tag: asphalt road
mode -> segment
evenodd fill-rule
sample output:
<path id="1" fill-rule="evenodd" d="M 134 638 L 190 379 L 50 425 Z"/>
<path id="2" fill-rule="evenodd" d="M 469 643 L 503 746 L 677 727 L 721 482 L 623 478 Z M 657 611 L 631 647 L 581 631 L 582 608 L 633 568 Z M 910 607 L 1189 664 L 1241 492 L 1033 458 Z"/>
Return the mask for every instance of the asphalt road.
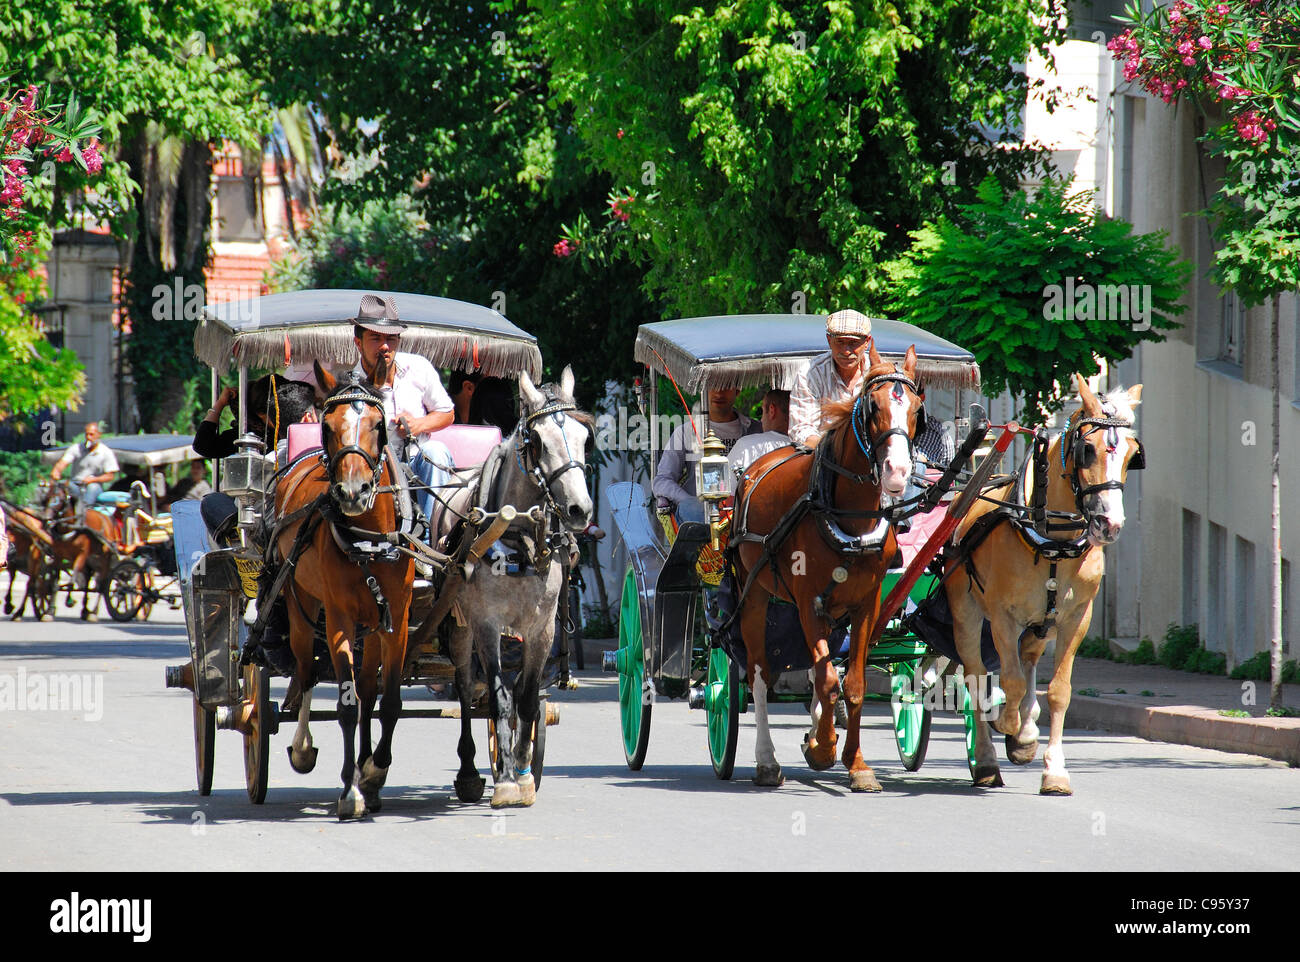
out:
<path id="1" fill-rule="evenodd" d="M 270 789 L 265 805 L 251 806 L 244 790 L 241 737 L 219 731 L 214 793 L 202 799 L 195 789 L 190 695 L 163 688 L 163 668 L 189 657 L 179 613 L 155 613 L 150 624 L 81 623 L 60 607 L 58 620 L 44 624 L 0 622 L 0 869 L 11 870 L 317 870 L 359 866 L 433 870 L 550 869 L 845 869 L 908 871 L 1039 870 L 1294 870 L 1300 849 L 1300 772 L 1267 760 L 1081 730 L 1067 733 L 1067 754 L 1076 794 L 1070 798 L 1038 797 L 1040 763 L 1021 770 L 1004 763 L 1005 788 L 977 791 L 969 783 L 958 718 L 937 716 L 926 765 L 915 775 L 903 772 L 894 750 L 885 704 L 869 707 L 863 750 L 885 788 L 880 795 L 850 795 L 843 769 L 814 775 L 798 752 L 807 717 L 796 705 L 773 707 L 773 735 L 788 781 L 779 791 L 753 787 L 753 716 L 743 716 L 736 778 L 728 784 L 715 779 L 708 760 L 703 715 L 676 701 L 656 705 L 646 768 L 628 772 L 620 748 L 615 677 L 583 672 L 579 691 L 560 693 L 561 723 L 549 730 L 544 779 L 534 808 L 503 811 L 457 801 L 452 790 L 459 723 L 410 719 L 399 725 L 383 813 L 359 823 L 339 824 L 333 815 L 342 755 L 336 722 L 312 726 L 320 756 L 315 772 L 300 777 L 288 765 L 289 725 L 273 738 Z M 86 692 L 103 698 L 71 710 L 5 704 L 3 687 L 49 683 L 55 675 L 82 676 Z M 478 722 L 480 772 L 486 773 L 484 722 Z M 409 704 L 428 695 L 411 690 L 404 695 Z M 333 688 L 316 703 L 333 703 Z"/>

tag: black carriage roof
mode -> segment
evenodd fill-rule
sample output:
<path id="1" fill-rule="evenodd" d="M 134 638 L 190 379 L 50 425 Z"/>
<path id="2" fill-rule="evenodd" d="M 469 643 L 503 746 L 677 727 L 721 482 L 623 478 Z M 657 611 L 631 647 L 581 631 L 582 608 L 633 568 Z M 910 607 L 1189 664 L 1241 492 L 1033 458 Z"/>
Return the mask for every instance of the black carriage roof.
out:
<path id="1" fill-rule="evenodd" d="M 101 442 L 112 451 L 120 465 L 154 466 L 184 462 L 201 458 L 192 447 L 193 435 L 142 434 L 102 438 Z M 59 448 L 42 452 L 42 460 L 54 464 L 68 448 Z"/>
<path id="2" fill-rule="evenodd" d="M 535 381 L 542 376 L 542 361 L 535 337 L 513 324 L 495 309 L 443 297 L 379 291 L 311 289 L 206 306 L 193 340 L 196 357 L 222 374 L 241 364 L 252 368 L 277 369 L 290 362 L 313 361 L 352 365 L 357 360 L 352 330 L 362 296 L 369 293 L 392 298 L 401 321 L 408 326 L 401 339 L 401 350 L 426 356 L 435 366 L 484 371 L 485 375 L 513 377 L 525 369 Z"/>
<path id="3" fill-rule="evenodd" d="M 809 359 L 827 351 L 826 315 L 751 314 L 687 318 L 640 325 L 635 344 L 635 360 L 657 370 L 670 372 L 685 390 L 695 394 L 707 387 L 719 388 L 765 385 L 788 389 Z M 929 385 L 977 389 L 980 371 L 972 353 L 920 328 L 898 321 L 872 318 L 872 333 L 877 351 L 887 360 L 902 361 L 908 347 L 914 345 L 918 359 L 918 377 Z"/>

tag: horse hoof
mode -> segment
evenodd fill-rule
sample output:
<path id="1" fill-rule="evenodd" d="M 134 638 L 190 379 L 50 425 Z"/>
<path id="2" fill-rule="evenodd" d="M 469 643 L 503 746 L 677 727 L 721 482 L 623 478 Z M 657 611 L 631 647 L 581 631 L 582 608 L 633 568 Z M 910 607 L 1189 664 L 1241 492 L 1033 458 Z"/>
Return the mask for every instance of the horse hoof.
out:
<path id="1" fill-rule="evenodd" d="M 454 782 L 454 786 L 457 797 L 460 801 L 468 803 L 476 803 L 480 801 L 483 795 L 486 781 L 475 773 L 463 775 L 458 775 Z"/>
<path id="2" fill-rule="evenodd" d="M 1042 778 L 1040 789 L 1040 795 L 1070 796 L 1073 794 L 1068 775 L 1049 775 L 1045 774 Z"/>
<path id="3" fill-rule="evenodd" d="M 776 788 L 782 786 L 784 782 L 784 776 L 781 767 L 777 765 L 770 766 L 758 765 L 754 780 L 755 786 Z"/>
<path id="4" fill-rule="evenodd" d="M 6 603 L 4 607 L 4 614 L 9 615 L 13 613 L 14 607 L 12 603 Z"/>
<path id="5" fill-rule="evenodd" d="M 974 777 L 974 786 L 984 788 L 997 788 L 1005 786 L 998 767 L 994 765 L 978 765 L 975 770 Z"/>
<path id="6" fill-rule="evenodd" d="M 83 612 L 81 616 L 81 620 L 92 623 L 99 621 L 98 617 L 95 613 Z"/>
<path id="7" fill-rule="evenodd" d="M 1026 765 L 1033 761 L 1037 755 L 1038 745 L 1037 740 L 1024 743 L 1017 742 L 1012 736 L 1005 736 L 1005 749 L 1009 761 L 1016 765 Z"/>
<path id="8" fill-rule="evenodd" d="M 47 613 L 39 619 L 42 622 L 52 622 L 54 619 L 53 615 Z"/>
<path id="9" fill-rule="evenodd" d="M 373 763 L 373 756 L 364 761 L 361 765 L 361 777 L 358 783 L 363 790 L 372 789 L 377 791 L 385 785 L 388 772 L 388 767 L 380 767 Z"/>
<path id="10" fill-rule="evenodd" d="M 367 810 L 365 800 L 360 790 L 353 784 L 339 797 L 337 810 L 339 821 L 348 821 L 360 819 L 365 815 Z"/>
<path id="11" fill-rule="evenodd" d="M 290 763 L 294 771 L 300 774 L 310 773 L 314 769 L 319 752 L 317 748 L 309 746 L 300 754 L 296 753 L 292 745 L 287 747 Z"/>
<path id="12" fill-rule="evenodd" d="M 850 789 L 854 792 L 881 792 L 882 788 L 871 769 L 865 769 L 850 772 Z"/>
<path id="13" fill-rule="evenodd" d="M 536 787 L 534 777 L 530 774 L 518 776 L 518 784 L 520 792 L 520 805 L 526 807 L 534 805 L 536 795 Z"/>
<path id="14" fill-rule="evenodd" d="M 836 763 L 835 745 L 833 741 L 829 747 L 829 752 L 825 753 L 819 752 L 821 746 L 813 739 L 806 733 L 802 750 L 807 764 L 814 771 L 824 771 L 833 768 Z"/>
<path id="15" fill-rule="evenodd" d="M 492 808 L 514 807 L 522 804 L 522 796 L 519 786 L 513 782 L 503 782 L 495 785 L 493 794 L 490 804 Z"/>

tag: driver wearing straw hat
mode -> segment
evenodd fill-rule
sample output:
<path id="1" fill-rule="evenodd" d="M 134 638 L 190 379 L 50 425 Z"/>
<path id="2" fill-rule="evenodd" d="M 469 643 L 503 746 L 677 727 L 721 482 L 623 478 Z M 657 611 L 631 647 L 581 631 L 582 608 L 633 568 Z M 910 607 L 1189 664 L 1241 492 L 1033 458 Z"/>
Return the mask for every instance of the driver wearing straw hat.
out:
<path id="1" fill-rule="evenodd" d="M 867 350 L 871 327 L 871 320 L 859 312 L 851 309 L 836 312 L 828 316 L 826 331 L 829 350 L 810 360 L 807 367 L 796 377 L 790 396 L 789 419 L 789 435 L 794 442 L 814 449 L 823 434 L 822 412 L 824 403 L 854 399 L 861 390 L 865 373 L 869 365 Z"/>
<path id="2" fill-rule="evenodd" d="M 427 488 L 418 492 L 420 505 L 427 518 L 432 516 L 434 497 L 428 489 L 449 483 L 454 465 L 450 451 L 444 443 L 433 439 L 432 434 L 454 422 L 455 406 L 443 386 L 437 370 L 421 355 L 397 351 L 407 325 L 400 320 L 392 297 L 364 294 L 354 326 L 354 341 L 360 356 L 352 372 L 360 378 L 372 380 L 381 356 L 386 362 L 388 373 L 386 383 L 374 385 L 382 396 L 389 436 L 415 442 L 419 449 L 409 460 L 410 467 Z M 314 374 L 307 369 L 289 368 L 286 377 L 314 382 Z M 395 446 L 402 455 L 407 445 Z"/>

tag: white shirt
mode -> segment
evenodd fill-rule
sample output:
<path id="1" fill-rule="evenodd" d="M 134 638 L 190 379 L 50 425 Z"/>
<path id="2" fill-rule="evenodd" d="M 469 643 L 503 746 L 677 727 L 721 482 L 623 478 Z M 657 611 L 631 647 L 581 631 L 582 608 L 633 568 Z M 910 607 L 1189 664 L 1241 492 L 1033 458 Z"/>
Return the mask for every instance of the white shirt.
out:
<path id="1" fill-rule="evenodd" d="M 808 365 L 796 378 L 790 397 L 789 437 L 801 444 L 811 434 L 823 433 L 822 406 L 825 401 L 853 400 L 860 390 L 867 365 L 865 355 L 854 378 L 847 384 L 841 377 L 835 365 L 831 352 L 827 351 L 811 360 Z"/>
<path id="2" fill-rule="evenodd" d="M 434 412 L 449 412 L 454 410 L 454 404 L 443 386 L 438 372 L 426 358 L 416 354 L 397 352 L 394 356 L 393 384 L 380 387 L 390 438 L 398 438 L 396 422 L 397 415 L 402 412 L 419 416 Z M 286 369 L 284 377 L 315 384 L 314 369 L 305 365 L 294 365 Z M 362 380 L 368 379 L 359 358 L 352 371 Z M 432 431 L 418 435 L 421 441 L 431 439 Z"/>
<path id="3" fill-rule="evenodd" d="M 768 431 L 758 434 L 745 436 L 736 442 L 729 455 L 733 476 L 737 481 L 746 468 L 765 454 L 782 447 L 791 445 L 791 438 L 786 434 L 775 431 Z"/>
<path id="4" fill-rule="evenodd" d="M 80 484 L 85 478 L 119 471 L 119 466 L 114 453 L 100 440 L 93 450 L 87 451 L 82 443 L 74 443 L 62 457 L 60 463 L 70 463 L 69 480 Z"/>

